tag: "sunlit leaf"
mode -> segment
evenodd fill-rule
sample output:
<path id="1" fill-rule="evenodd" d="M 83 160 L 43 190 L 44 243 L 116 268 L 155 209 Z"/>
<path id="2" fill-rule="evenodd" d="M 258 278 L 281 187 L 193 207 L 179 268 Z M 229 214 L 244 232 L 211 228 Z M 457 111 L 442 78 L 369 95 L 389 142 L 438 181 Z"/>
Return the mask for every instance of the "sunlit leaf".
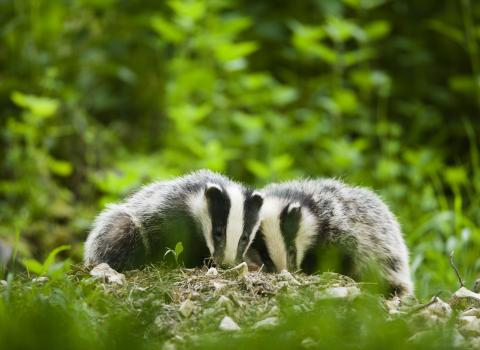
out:
<path id="1" fill-rule="evenodd" d="M 71 175 L 72 171 L 73 171 L 73 167 L 71 163 L 67 161 L 59 160 L 49 157 L 47 161 L 48 166 L 51 171 L 56 175 L 63 176 L 63 177 Z"/>
<path id="2" fill-rule="evenodd" d="M 224 43 L 219 45 L 214 48 L 216 56 L 222 62 L 227 62 L 241 58 L 245 57 L 256 51 L 258 49 L 258 45 L 254 42 L 242 42 L 240 43 Z"/>
<path id="3" fill-rule="evenodd" d="M 17 91 L 14 91 L 11 96 L 12 101 L 17 105 L 28 110 L 35 115 L 39 117 L 48 117 L 53 116 L 56 112 L 59 106 L 59 102 L 58 100 L 46 97 L 40 97 L 32 95 L 27 95 Z"/>
<path id="4" fill-rule="evenodd" d="M 383 38 L 389 34 L 391 29 L 391 26 L 389 22 L 385 20 L 377 20 L 367 24 L 364 29 L 367 35 L 370 40 L 377 40 Z"/>
<path id="5" fill-rule="evenodd" d="M 181 42 L 184 38 L 184 33 L 181 31 L 174 25 L 169 22 L 163 18 L 159 16 L 153 16 L 150 23 L 153 29 L 163 38 L 168 41 L 173 43 L 177 43 Z"/>

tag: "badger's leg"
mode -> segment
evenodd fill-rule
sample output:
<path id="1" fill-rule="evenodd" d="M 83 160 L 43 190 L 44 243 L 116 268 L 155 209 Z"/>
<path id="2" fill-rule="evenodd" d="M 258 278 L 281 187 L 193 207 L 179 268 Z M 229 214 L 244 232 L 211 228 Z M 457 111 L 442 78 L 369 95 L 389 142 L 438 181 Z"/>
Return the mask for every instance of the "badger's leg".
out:
<path id="1" fill-rule="evenodd" d="M 400 258 L 391 258 L 387 263 L 384 272 L 385 276 L 385 280 L 389 283 L 389 287 L 390 287 L 388 291 L 390 296 L 397 296 L 401 298 L 413 295 L 413 284 L 411 279 L 407 261 L 405 261 Z"/>
<path id="2" fill-rule="evenodd" d="M 148 252 L 147 242 L 145 242 L 142 236 L 141 227 L 131 215 L 117 206 L 111 206 L 102 213 L 95 222 L 94 227 L 89 235 L 85 245 L 84 261 L 86 265 L 94 265 L 105 262 L 109 264 L 113 269 L 121 270 L 138 267 L 147 262 Z"/>

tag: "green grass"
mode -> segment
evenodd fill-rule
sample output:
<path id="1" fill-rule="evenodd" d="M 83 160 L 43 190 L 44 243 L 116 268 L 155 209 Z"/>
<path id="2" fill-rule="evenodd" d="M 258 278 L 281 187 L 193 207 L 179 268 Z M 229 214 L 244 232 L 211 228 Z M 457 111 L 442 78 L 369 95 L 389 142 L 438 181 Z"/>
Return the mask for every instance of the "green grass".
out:
<path id="1" fill-rule="evenodd" d="M 83 269 L 76 267 L 70 273 L 45 282 L 34 281 L 26 275 L 18 275 L 0 288 L 0 343 L 2 349 L 143 349 L 182 348 L 187 349 L 238 348 L 287 349 L 295 348 L 376 349 L 451 349 L 453 342 L 455 316 L 442 325 L 430 328 L 414 310 L 419 306 L 412 300 L 405 304 L 398 315 L 389 315 L 383 298 L 363 291 L 359 296 L 345 299 L 326 298 L 328 288 L 342 285 L 356 291 L 357 285 L 350 279 L 332 273 L 310 276 L 294 274 L 297 283 L 280 274 L 249 273 L 243 277 L 222 270 L 218 276 L 206 276 L 206 269 L 168 269 L 160 266 L 129 272 L 124 285 L 111 285 L 95 280 Z M 229 316 L 242 328 L 238 331 L 226 332 L 219 329 L 219 325 L 224 316 Z M 272 328 L 255 328 L 256 322 L 275 316 L 279 322 Z M 192 306 L 191 311 L 182 313 L 181 306 L 187 300 Z M 430 330 L 414 342 L 412 335 L 424 329 Z"/>

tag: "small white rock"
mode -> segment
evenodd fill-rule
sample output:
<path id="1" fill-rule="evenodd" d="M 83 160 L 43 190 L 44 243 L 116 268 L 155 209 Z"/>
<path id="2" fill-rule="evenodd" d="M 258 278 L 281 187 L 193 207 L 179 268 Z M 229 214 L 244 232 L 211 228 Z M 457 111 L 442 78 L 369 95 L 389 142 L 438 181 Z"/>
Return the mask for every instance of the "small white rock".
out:
<path id="1" fill-rule="evenodd" d="M 227 276 L 231 276 L 239 278 L 244 276 L 249 272 L 248 270 L 248 266 L 246 262 L 242 262 L 242 263 L 230 269 L 225 271 L 225 273 Z"/>
<path id="2" fill-rule="evenodd" d="M 179 313 L 186 318 L 190 316 L 192 313 L 195 307 L 195 306 L 191 300 L 190 299 L 186 299 L 188 300 L 183 301 L 180 306 L 179 309 Z"/>
<path id="3" fill-rule="evenodd" d="M 173 343 L 169 341 L 168 341 L 164 343 L 162 347 L 162 350 L 176 350 L 176 345 Z"/>
<path id="4" fill-rule="evenodd" d="M 211 269 L 210 267 L 206 273 L 206 276 L 217 276 L 218 274 L 218 272 L 216 268 L 215 267 L 211 267 Z"/>
<path id="5" fill-rule="evenodd" d="M 316 298 L 319 299 L 353 299 L 360 295 L 360 290 L 355 286 L 352 286 L 348 287 L 334 287 L 328 288 L 325 290 L 321 292 L 316 294 Z"/>
<path id="6" fill-rule="evenodd" d="M 313 339 L 309 337 L 306 338 L 301 341 L 301 345 L 303 348 L 310 349 L 318 348 L 318 343 Z"/>
<path id="7" fill-rule="evenodd" d="M 226 285 L 226 284 L 221 282 L 213 281 L 212 284 L 216 292 L 217 292 L 223 289 Z"/>
<path id="8" fill-rule="evenodd" d="M 302 284 L 297 280 L 293 276 L 291 273 L 286 270 L 282 270 L 279 275 L 284 279 L 282 280 L 288 281 L 290 285 L 293 285 L 298 286 Z"/>
<path id="9" fill-rule="evenodd" d="M 459 288 L 452 296 L 450 300 L 450 304 L 454 307 L 457 306 L 461 308 L 471 307 L 472 306 L 476 307 L 480 307 L 480 294 L 471 291 L 464 287 Z"/>
<path id="10" fill-rule="evenodd" d="M 452 334 L 453 336 L 453 346 L 457 348 L 458 347 L 463 347 L 465 344 L 465 339 L 457 329 L 454 329 Z"/>
<path id="11" fill-rule="evenodd" d="M 227 311 L 231 311 L 233 308 L 233 302 L 227 297 L 223 295 L 221 296 L 220 296 L 216 303 L 216 306 L 221 308 L 225 308 Z"/>
<path id="12" fill-rule="evenodd" d="M 480 318 L 480 308 L 471 308 L 464 311 L 460 314 L 460 317 L 465 316 L 474 316 L 478 318 Z"/>
<path id="13" fill-rule="evenodd" d="M 154 320 L 154 325 L 159 328 L 162 329 L 164 327 L 165 323 L 165 319 L 163 315 L 158 315 Z"/>
<path id="14" fill-rule="evenodd" d="M 480 337 L 473 337 L 468 340 L 469 348 L 474 349 L 480 349 Z"/>
<path id="15" fill-rule="evenodd" d="M 439 298 L 437 296 L 436 301 L 436 302 L 432 304 L 428 307 L 425 309 L 427 310 L 431 313 L 437 315 L 435 316 L 444 317 L 448 317 L 451 315 L 452 311 L 451 306 Z"/>
<path id="16" fill-rule="evenodd" d="M 475 316 L 463 316 L 459 317 L 459 322 L 462 324 L 467 324 L 473 322 L 477 319 Z"/>
<path id="17" fill-rule="evenodd" d="M 101 263 L 93 268 L 90 272 L 90 275 L 96 279 L 100 279 L 104 282 L 121 285 L 124 285 L 126 281 L 124 274 L 120 273 L 113 269 L 106 263 Z"/>
<path id="18" fill-rule="evenodd" d="M 8 286 L 8 282 L 5 280 L 0 280 L 0 286 L 2 287 L 6 287 Z"/>
<path id="19" fill-rule="evenodd" d="M 278 317 L 269 317 L 265 319 L 257 322 L 254 324 L 253 328 L 257 329 L 261 328 L 265 329 L 266 328 L 273 328 L 278 325 L 279 322 Z"/>
<path id="20" fill-rule="evenodd" d="M 274 316 L 278 315 L 279 311 L 279 309 L 277 305 L 275 305 L 268 311 L 268 315 L 273 316 Z"/>
<path id="21" fill-rule="evenodd" d="M 225 316 L 220 323 L 219 328 L 220 329 L 224 331 L 237 331 L 241 329 L 235 321 L 231 318 L 229 316 Z"/>
<path id="22" fill-rule="evenodd" d="M 464 316 L 459 318 L 459 329 L 462 334 L 468 336 L 480 336 L 480 319 L 479 319 L 474 316 Z"/>
<path id="23" fill-rule="evenodd" d="M 34 279 L 33 277 L 32 282 L 42 284 L 48 282 L 49 278 L 45 276 L 40 276 L 35 278 Z"/>

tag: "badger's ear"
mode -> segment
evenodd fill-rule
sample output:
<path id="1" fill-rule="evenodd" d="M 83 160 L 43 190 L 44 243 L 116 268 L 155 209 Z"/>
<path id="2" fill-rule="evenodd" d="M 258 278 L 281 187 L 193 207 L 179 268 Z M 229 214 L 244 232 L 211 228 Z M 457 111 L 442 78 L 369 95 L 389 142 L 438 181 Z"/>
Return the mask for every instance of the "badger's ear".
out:
<path id="1" fill-rule="evenodd" d="M 286 216 L 292 219 L 300 220 L 301 216 L 301 204 L 298 202 L 292 202 L 294 203 L 290 203 L 287 208 Z"/>
<path id="2" fill-rule="evenodd" d="M 224 194 L 223 190 L 219 185 L 211 183 L 207 183 L 206 187 L 205 188 L 205 195 L 207 199 L 207 201 L 211 202 L 215 202 L 223 200 Z"/>
<path id="3" fill-rule="evenodd" d="M 250 202 L 252 206 L 255 210 L 260 210 L 261 207 L 264 199 L 263 194 L 257 191 L 255 191 L 251 194 L 250 198 Z"/>

